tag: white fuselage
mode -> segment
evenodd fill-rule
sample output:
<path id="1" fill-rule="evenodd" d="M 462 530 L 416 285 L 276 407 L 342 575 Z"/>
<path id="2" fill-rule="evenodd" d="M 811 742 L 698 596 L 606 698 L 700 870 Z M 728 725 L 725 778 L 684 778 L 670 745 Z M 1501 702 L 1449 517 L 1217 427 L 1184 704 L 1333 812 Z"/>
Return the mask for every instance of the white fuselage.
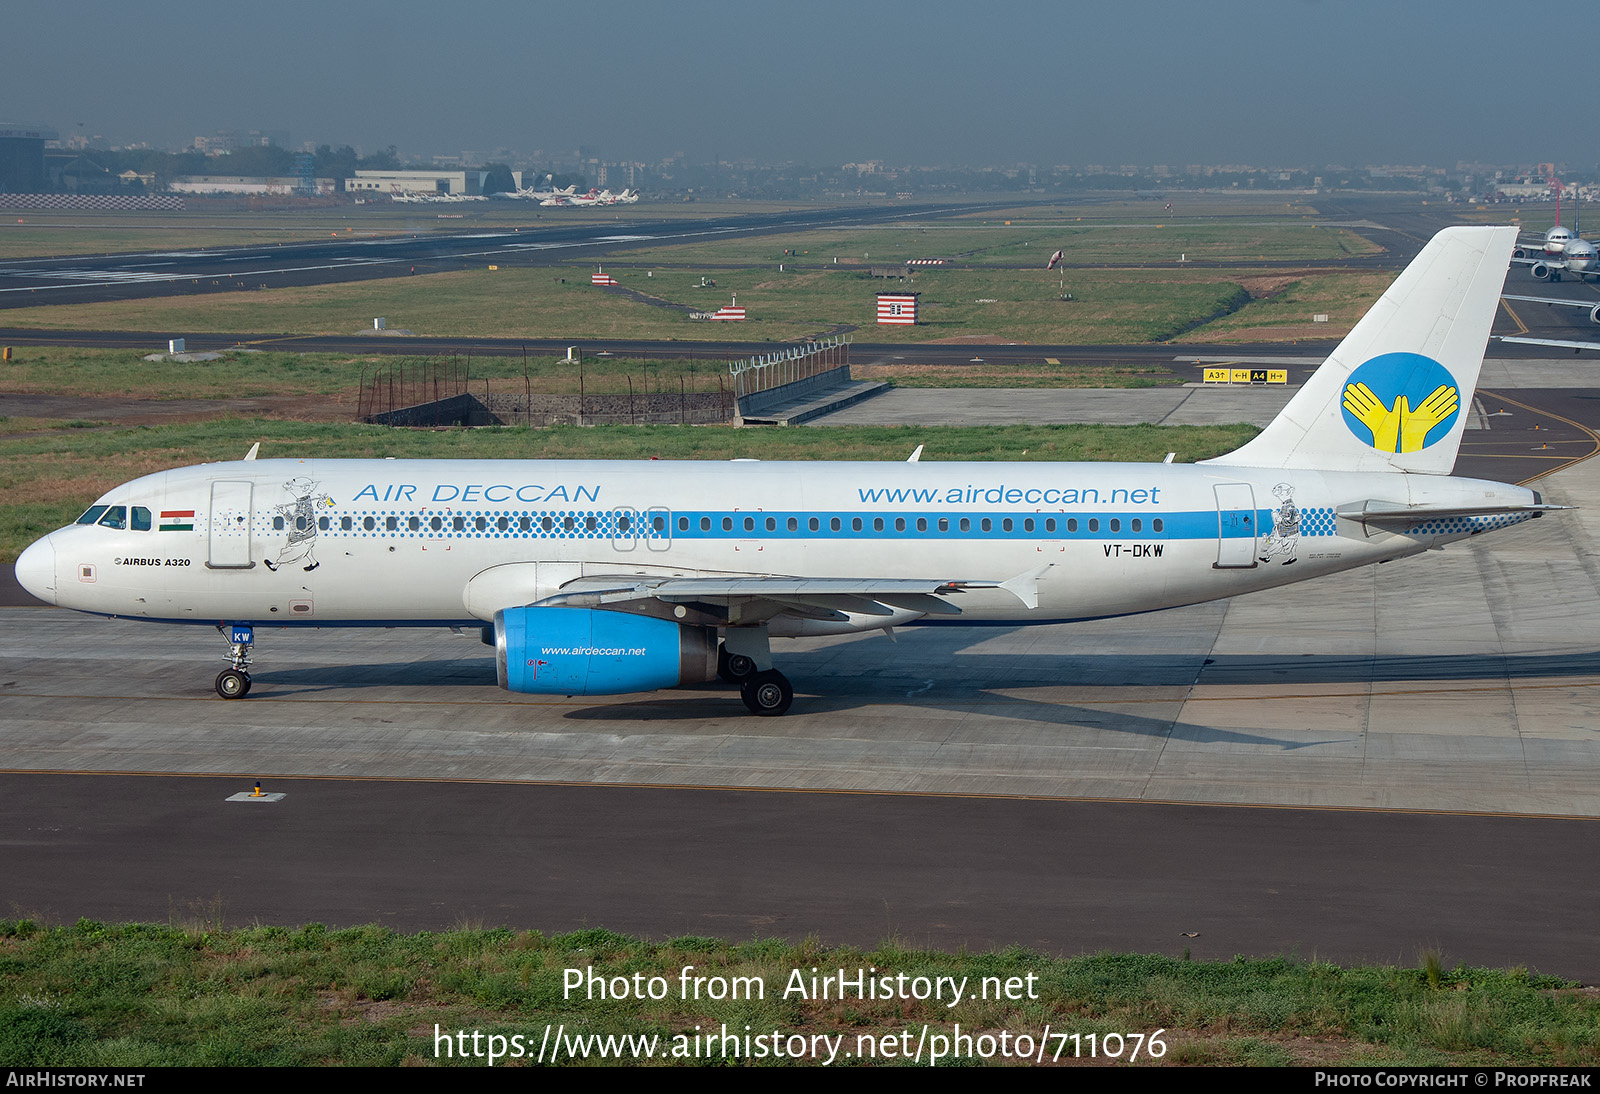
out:
<path id="1" fill-rule="evenodd" d="M 994 583 L 1036 573 L 1037 608 L 1002 588 L 971 589 L 948 598 L 966 620 L 1047 621 L 1127 614 L 1230 596 L 1404 556 L 1526 518 L 1532 514 L 1423 521 L 1386 532 L 1341 515 L 1371 504 L 1440 508 L 1530 504 L 1532 491 L 1499 483 L 1418 475 L 1155 464 L 863 463 L 275 460 L 203 465 L 149 475 L 108 492 L 94 521 L 55 531 L 25 551 L 16 568 L 23 585 L 46 601 L 88 612 L 175 622 L 333 625 L 466 623 L 490 618 L 496 609 L 543 600 L 575 578 L 615 575 L 803 575 L 810 578 L 888 576 Z M 468 598 L 469 585 L 491 568 L 538 563 L 531 574 Z M 884 619 L 871 616 L 840 630 L 882 626 Z M 773 634 L 818 633 L 798 622 Z"/>

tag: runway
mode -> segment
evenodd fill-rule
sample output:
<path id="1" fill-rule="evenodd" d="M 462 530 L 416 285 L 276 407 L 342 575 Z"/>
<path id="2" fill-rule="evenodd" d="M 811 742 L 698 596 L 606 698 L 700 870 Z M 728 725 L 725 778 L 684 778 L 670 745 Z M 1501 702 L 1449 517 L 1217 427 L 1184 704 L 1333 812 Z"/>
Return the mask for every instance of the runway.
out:
<path id="1" fill-rule="evenodd" d="M 930 216 L 974 209 L 971 205 L 911 203 L 892 206 L 857 206 L 709 218 L 701 221 L 653 220 L 635 214 L 602 223 L 569 224 L 554 218 L 511 228 L 493 227 L 444 232 L 433 230 L 368 238 L 236 247 L 167 249 L 124 253 L 0 260 L 0 309 L 207 293 L 388 278 L 490 265 L 531 266 L 578 261 L 647 244 L 658 246 Z"/>

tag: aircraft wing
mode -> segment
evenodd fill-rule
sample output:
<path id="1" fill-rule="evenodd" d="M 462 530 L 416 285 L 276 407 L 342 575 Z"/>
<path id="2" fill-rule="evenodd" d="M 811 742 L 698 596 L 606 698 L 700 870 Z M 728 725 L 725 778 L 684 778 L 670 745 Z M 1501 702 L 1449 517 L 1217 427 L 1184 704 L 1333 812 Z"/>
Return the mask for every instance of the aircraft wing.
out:
<path id="1" fill-rule="evenodd" d="M 1507 343 L 1522 344 L 1571 349 L 1575 351 L 1584 350 L 1600 350 L 1600 342 L 1587 342 L 1566 340 L 1546 339 L 1511 336 L 1496 336 L 1497 340 Z"/>
<path id="2" fill-rule="evenodd" d="M 940 598 L 972 586 L 958 582 L 914 579 L 831 579 L 780 577 L 601 578 L 585 577 L 565 584 L 556 595 L 539 602 L 541 606 L 575 606 L 651 613 L 651 605 L 692 608 L 702 615 L 746 619 L 789 614 L 816 619 L 845 620 L 848 614 L 893 617 L 912 613 L 932 615 L 960 615 L 960 609 Z"/>
<path id="3" fill-rule="evenodd" d="M 815 619 L 840 620 L 857 615 L 904 619 L 907 614 L 957 616 L 961 609 L 944 598 L 972 589 L 1004 589 L 1030 608 L 1037 606 L 1037 579 L 1048 566 L 1003 581 L 879 578 L 806 578 L 786 576 L 636 577 L 584 577 L 564 584 L 558 593 L 537 603 L 541 606 L 568 606 L 667 614 L 680 605 L 708 617 L 746 621 L 786 614 Z"/>
<path id="4" fill-rule="evenodd" d="M 1554 306 L 1563 306 L 1586 309 L 1592 312 L 1600 305 L 1600 300 L 1592 299 L 1588 301 L 1537 297 L 1519 295 L 1503 294 L 1502 299 L 1520 302 L 1544 304 Z"/>

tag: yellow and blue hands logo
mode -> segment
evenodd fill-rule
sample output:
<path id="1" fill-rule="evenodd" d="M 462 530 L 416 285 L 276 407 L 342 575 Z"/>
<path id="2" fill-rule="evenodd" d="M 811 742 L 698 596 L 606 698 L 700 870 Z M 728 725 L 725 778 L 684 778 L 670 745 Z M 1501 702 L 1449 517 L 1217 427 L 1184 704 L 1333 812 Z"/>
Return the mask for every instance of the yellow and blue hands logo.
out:
<path id="1" fill-rule="evenodd" d="M 1416 353 L 1394 352 L 1372 358 L 1353 371 L 1343 391 L 1342 411 L 1347 427 L 1358 438 L 1378 450 L 1391 453 L 1415 453 L 1448 436 L 1459 413 L 1459 388 L 1453 376 L 1437 361 Z"/>

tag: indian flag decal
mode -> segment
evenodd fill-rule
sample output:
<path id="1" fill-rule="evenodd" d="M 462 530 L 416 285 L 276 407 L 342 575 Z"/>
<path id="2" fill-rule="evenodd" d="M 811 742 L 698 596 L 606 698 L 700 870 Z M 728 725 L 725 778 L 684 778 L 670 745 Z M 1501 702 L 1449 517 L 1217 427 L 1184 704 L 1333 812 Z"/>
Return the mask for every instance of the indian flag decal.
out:
<path id="1" fill-rule="evenodd" d="M 160 517 L 159 531 L 193 531 L 194 510 L 185 510 L 183 511 L 161 511 Z"/>

